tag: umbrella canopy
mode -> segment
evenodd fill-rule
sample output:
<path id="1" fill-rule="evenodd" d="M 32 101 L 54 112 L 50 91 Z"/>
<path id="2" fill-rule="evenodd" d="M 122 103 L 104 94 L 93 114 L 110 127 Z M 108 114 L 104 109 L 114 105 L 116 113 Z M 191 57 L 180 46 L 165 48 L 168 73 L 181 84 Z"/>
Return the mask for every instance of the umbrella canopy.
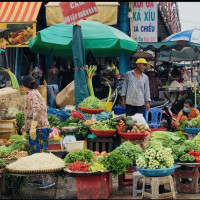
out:
<path id="1" fill-rule="evenodd" d="M 125 54 L 130 55 L 136 52 L 138 45 L 138 43 L 124 33 L 117 29 L 99 22 L 88 20 L 80 20 L 79 22 L 81 25 L 86 55 L 90 51 L 94 57 L 100 58 L 107 57 L 116 57 L 120 56 L 122 52 L 127 53 Z M 72 42 L 73 24 L 66 25 L 65 23 L 61 23 L 49 27 L 39 31 L 36 37 L 32 39 L 29 43 L 29 47 L 32 52 L 47 55 L 48 55 L 52 49 L 56 56 L 63 56 L 72 57 Z"/>
<path id="2" fill-rule="evenodd" d="M 74 70 L 75 94 L 75 105 L 77 105 L 83 101 L 83 100 L 89 96 L 89 93 L 86 80 L 86 73 L 84 68 L 85 64 L 85 51 L 83 41 L 82 33 L 80 24 L 76 23 L 78 24 L 74 24 L 73 29 L 72 49 L 73 54 L 74 68 L 75 72 Z"/>
<path id="3" fill-rule="evenodd" d="M 163 40 L 163 42 L 166 41 L 164 42 L 168 41 L 172 41 L 185 40 L 193 43 L 197 43 L 200 44 L 200 29 L 190 29 L 192 30 L 188 30 L 176 33 L 172 35 L 171 35 Z"/>
<path id="4" fill-rule="evenodd" d="M 184 48 L 180 51 L 178 51 L 175 49 L 173 49 L 169 52 L 164 51 L 160 53 L 160 58 L 157 60 L 168 61 L 176 61 L 174 62 L 186 61 L 199 60 L 200 58 L 200 29 L 191 29 L 193 30 L 189 30 L 176 33 L 164 39 L 163 42 L 170 42 L 175 41 L 184 42 L 183 44 Z"/>

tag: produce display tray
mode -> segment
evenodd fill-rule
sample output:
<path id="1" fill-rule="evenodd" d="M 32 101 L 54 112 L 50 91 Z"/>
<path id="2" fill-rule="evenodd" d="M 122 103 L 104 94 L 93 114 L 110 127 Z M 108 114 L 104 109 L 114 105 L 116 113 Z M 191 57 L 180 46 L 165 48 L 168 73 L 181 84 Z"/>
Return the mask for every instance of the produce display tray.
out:
<path id="1" fill-rule="evenodd" d="M 105 170 L 98 171 L 92 172 L 86 172 L 76 171 L 72 171 L 66 168 L 63 170 L 73 176 L 79 175 L 84 176 L 98 175 L 107 173 L 111 173 L 109 171 Z"/>
<path id="2" fill-rule="evenodd" d="M 200 163 L 184 163 L 178 162 L 175 164 L 180 165 L 189 166 L 194 167 L 199 165 L 200 167 Z"/>
<path id="3" fill-rule="evenodd" d="M 93 109 L 83 108 L 79 106 L 78 107 L 81 111 L 85 113 L 96 114 L 104 111 L 106 109 Z"/>
<path id="4" fill-rule="evenodd" d="M 136 168 L 142 175 L 150 177 L 160 177 L 167 176 L 173 173 L 178 166 L 175 164 L 174 163 L 174 167 L 162 169 L 144 169 L 137 167 Z"/>
<path id="5" fill-rule="evenodd" d="M 118 135 L 119 134 L 121 138 L 125 139 L 134 140 L 142 140 L 149 134 L 147 133 L 134 133 L 122 132 L 118 131 Z"/>
<path id="6" fill-rule="evenodd" d="M 200 132 L 200 128 L 184 128 L 184 131 L 189 134 L 198 134 Z"/>
<path id="7" fill-rule="evenodd" d="M 117 131 L 117 130 L 110 131 L 106 131 L 98 130 L 88 129 L 92 132 L 90 133 L 94 133 L 97 137 L 102 138 L 109 138 L 113 136 L 114 136 Z"/>
<path id="8" fill-rule="evenodd" d="M 6 167 L 6 169 L 10 172 L 14 173 L 18 173 L 19 174 L 20 173 L 25 174 L 25 173 L 29 174 L 34 173 L 32 174 L 43 173 L 49 173 L 59 171 L 64 169 L 64 167 L 60 168 L 53 169 L 43 170 L 20 170 L 10 169 Z"/>

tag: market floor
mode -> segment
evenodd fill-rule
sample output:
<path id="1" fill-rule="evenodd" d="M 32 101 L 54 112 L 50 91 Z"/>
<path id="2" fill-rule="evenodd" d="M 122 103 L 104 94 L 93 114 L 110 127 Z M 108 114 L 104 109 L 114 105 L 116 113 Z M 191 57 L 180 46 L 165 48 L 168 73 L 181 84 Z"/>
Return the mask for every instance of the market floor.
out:
<path id="1" fill-rule="evenodd" d="M 59 177 L 58 182 L 58 186 L 56 195 L 56 199 L 77 199 L 76 192 L 76 182 L 75 178 L 69 177 L 64 178 L 64 179 Z M 54 190 L 53 188 L 50 189 L 40 190 L 36 187 L 38 186 L 31 186 L 27 184 L 22 190 L 21 197 L 23 199 L 52 199 Z M 110 199 L 141 199 L 141 195 L 136 196 L 138 197 L 133 197 L 132 194 L 132 186 L 130 186 L 124 187 L 122 191 L 118 191 L 118 181 L 116 177 L 114 180 L 113 178 L 113 191 L 109 198 Z M 192 194 L 176 193 L 176 199 L 200 199 L 200 194 Z M 13 199 L 13 197 L 11 196 L 2 196 L 0 199 Z"/>

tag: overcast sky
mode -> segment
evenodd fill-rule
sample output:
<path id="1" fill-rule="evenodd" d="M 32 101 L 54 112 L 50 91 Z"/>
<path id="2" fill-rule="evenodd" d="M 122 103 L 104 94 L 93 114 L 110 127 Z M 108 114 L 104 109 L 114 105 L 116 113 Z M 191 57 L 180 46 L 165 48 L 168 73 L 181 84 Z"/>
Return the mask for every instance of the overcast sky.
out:
<path id="1" fill-rule="evenodd" d="M 195 28 L 200 28 L 200 2 L 178 2 L 179 15 L 181 23 L 181 31 L 187 30 Z"/>

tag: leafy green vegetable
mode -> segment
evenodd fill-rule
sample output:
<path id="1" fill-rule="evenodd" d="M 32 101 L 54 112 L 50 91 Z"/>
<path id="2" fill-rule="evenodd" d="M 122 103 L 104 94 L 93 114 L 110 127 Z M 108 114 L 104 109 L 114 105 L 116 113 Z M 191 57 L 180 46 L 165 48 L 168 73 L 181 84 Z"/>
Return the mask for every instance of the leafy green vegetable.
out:
<path id="1" fill-rule="evenodd" d="M 106 169 L 103 164 L 98 163 L 94 163 L 90 166 L 89 171 L 93 172 L 94 171 L 106 170 Z"/>
<path id="2" fill-rule="evenodd" d="M 90 162 L 91 162 L 93 158 L 94 155 L 92 151 L 87 149 L 83 149 L 85 150 L 79 150 L 72 152 L 71 152 L 68 154 L 66 156 L 64 160 L 65 160 L 65 164 L 66 166 L 70 164 L 71 163 L 78 161 L 87 162 L 85 161 Z"/>
<path id="3" fill-rule="evenodd" d="M 94 109 L 103 109 L 105 108 L 103 104 L 98 98 L 93 96 L 90 96 L 86 98 L 78 105 L 83 108 Z"/>
<path id="4" fill-rule="evenodd" d="M 59 127 L 61 123 L 61 121 L 54 115 L 47 115 L 48 120 L 51 128 L 54 126 L 55 127 Z"/>
<path id="5" fill-rule="evenodd" d="M 19 129 L 20 131 L 21 129 L 24 125 L 25 124 L 24 117 L 24 112 L 20 112 L 16 114 L 16 122 Z"/>
<path id="6" fill-rule="evenodd" d="M 186 139 L 184 135 L 183 135 L 181 131 L 180 132 L 176 132 L 160 131 L 156 131 L 152 133 L 150 140 L 150 144 L 157 142 L 161 142 L 164 147 L 170 147 L 177 144 L 182 144 Z"/>
<path id="7" fill-rule="evenodd" d="M 20 151 L 25 149 L 25 145 L 27 141 L 25 140 L 17 140 L 9 146 L 7 148 L 11 150 L 12 151 L 16 150 Z"/>
<path id="8" fill-rule="evenodd" d="M 112 120 L 108 119 L 107 120 L 97 121 L 93 126 L 92 124 L 91 129 L 96 130 L 103 130 L 101 131 L 110 130 L 116 130 L 116 128 L 117 122 L 113 122 Z"/>
<path id="9" fill-rule="evenodd" d="M 116 152 L 117 154 L 125 156 L 127 159 L 131 161 L 131 165 L 129 166 L 134 166 L 136 163 L 136 159 L 137 161 L 138 157 L 144 153 L 143 148 L 142 150 L 139 146 L 135 145 L 134 145 L 130 142 L 128 141 L 123 143 L 112 152 Z"/>
<path id="10" fill-rule="evenodd" d="M 5 168 L 6 166 L 5 162 L 1 159 L 0 160 L 0 168 Z"/>
<path id="11" fill-rule="evenodd" d="M 197 117 L 192 119 L 188 122 L 187 127 L 192 128 L 200 128 L 200 116 Z"/>
<path id="12" fill-rule="evenodd" d="M 15 134 L 16 135 L 12 135 L 9 139 L 8 141 L 13 141 L 14 142 L 18 140 L 23 140 L 25 138 L 23 136 Z"/>
<path id="13" fill-rule="evenodd" d="M 3 158 L 7 157 L 11 152 L 11 149 L 5 146 L 6 145 L 1 145 L 3 146 L 0 146 L 0 157 Z"/>
<path id="14" fill-rule="evenodd" d="M 118 153 L 113 151 L 114 152 L 112 152 L 108 155 L 104 157 L 102 161 L 101 161 L 103 165 L 104 165 L 106 169 L 112 173 L 113 177 L 117 177 L 116 176 L 126 172 L 126 168 L 131 165 L 132 165 L 132 161 L 128 159 L 127 158 L 127 157 L 123 155 L 119 155 Z"/>

